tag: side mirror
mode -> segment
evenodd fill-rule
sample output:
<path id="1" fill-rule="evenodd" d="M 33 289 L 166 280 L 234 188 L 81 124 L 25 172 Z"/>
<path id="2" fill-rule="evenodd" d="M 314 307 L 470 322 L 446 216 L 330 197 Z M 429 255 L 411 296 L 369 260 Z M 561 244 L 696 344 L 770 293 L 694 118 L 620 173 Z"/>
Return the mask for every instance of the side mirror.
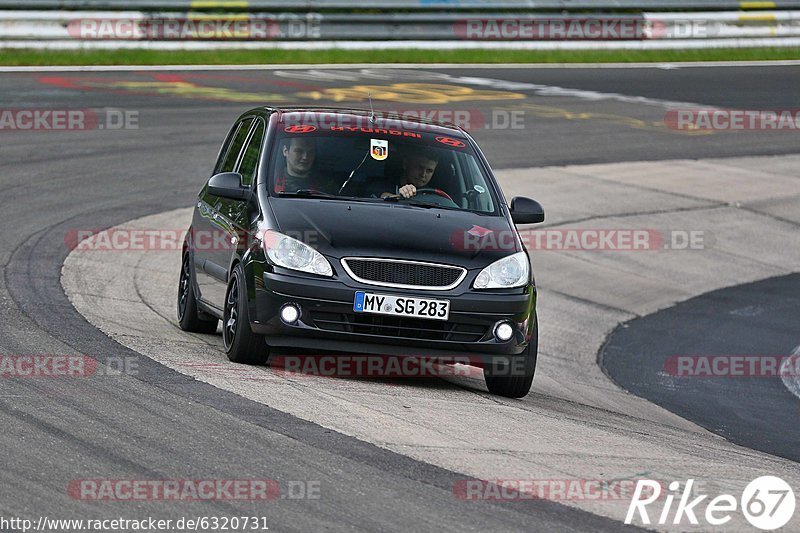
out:
<path id="1" fill-rule="evenodd" d="M 249 188 L 242 186 L 242 177 L 239 173 L 229 172 L 213 175 L 208 182 L 208 192 L 213 195 L 225 198 L 237 200 L 243 200 L 247 199 L 250 193 Z"/>
<path id="2" fill-rule="evenodd" d="M 514 224 L 520 224 L 539 223 L 545 220 L 544 208 L 535 200 L 525 197 L 514 197 L 511 202 L 510 207 L 510 211 Z"/>

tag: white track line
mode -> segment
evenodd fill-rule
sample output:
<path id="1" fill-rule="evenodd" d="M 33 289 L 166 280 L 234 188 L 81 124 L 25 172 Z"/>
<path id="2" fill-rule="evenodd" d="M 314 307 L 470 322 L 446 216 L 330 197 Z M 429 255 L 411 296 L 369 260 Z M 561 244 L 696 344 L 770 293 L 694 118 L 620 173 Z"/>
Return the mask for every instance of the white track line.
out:
<path id="1" fill-rule="evenodd" d="M 785 359 L 782 365 L 780 374 L 783 383 L 792 394 L 800 398 L 800 376 L 795 370 L 798 366 L 796 362 L 800 354 L 800 345 L 794 349 L 791 357 Z"/>

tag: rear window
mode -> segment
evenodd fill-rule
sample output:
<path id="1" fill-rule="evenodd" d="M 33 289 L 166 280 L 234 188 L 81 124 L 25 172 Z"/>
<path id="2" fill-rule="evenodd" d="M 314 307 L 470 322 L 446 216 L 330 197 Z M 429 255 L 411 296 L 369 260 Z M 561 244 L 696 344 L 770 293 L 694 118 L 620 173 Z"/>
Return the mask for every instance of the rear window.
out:
<path id="1" fill-rule="evenodd" d="M 274 145 L 267 185 L 273 193 L 289 196 L 298 191 L 311 191 L 351 198 L 380 201 L 386 196 L 416 204 L 431 204 L 439 207 L 495 214 L 498 206 L 494 191 L 476 154 L 465 138 L 423 130 L 385 129 L 378 127 L 319 127 L 300 124 L 279 124 L 277 141 Z M 399 195 L 401 187 L 411 184 L 418 192 L 408 200 Z"/>

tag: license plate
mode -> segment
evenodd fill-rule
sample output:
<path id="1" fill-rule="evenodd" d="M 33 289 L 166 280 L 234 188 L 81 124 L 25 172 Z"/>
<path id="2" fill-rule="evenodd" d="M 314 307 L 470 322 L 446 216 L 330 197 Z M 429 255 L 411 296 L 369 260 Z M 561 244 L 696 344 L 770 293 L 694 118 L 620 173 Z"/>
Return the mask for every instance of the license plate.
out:
<path id="1" fill-rule="evenodd" d="M 355 295 L 354 308 L 355 313 L 366 313 L 440 320 L 448 320 L 450 300 L 405 297 L 359 291 Z"/>

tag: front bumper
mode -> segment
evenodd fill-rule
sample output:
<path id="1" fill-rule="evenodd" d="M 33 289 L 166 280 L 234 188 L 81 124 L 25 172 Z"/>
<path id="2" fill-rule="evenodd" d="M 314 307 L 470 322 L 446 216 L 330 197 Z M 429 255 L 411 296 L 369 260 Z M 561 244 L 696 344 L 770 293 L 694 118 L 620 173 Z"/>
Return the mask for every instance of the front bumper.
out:
<path id="1" fill-rule="evenodd" d="M 351 280 L 314 278 L 258 269 L 254 273 L 254 285 L 250 306 L 251 326 L 254 332 L 267 336 L 267 342 L 271 347 L 334 351 L 344 354 L 380 354 L 397 356 L 450 357 L 468 356 L 485 364 L 499 356 L 517 355 L 524 352 L 530 340 L 535 314 L 536 291 L 533 285 L 511 290 L 478 292 L 462 288 L 445 291 L 425 291 L 401 289 L 390 289 L 357 283 Z M 397 317 L 353 312 L 355 293 L 360 290 L 413 297 L 450 299 L 450 316 L 448 321 Z M 279 315 L 280 308 L 289 302 L 300 306 L 302 316 L 292 325 L 283 323 Z M 514 327 L 514 336 L 506 343 L 494 338 L 494 327 L 500 321 L 510 321 Z"/>

